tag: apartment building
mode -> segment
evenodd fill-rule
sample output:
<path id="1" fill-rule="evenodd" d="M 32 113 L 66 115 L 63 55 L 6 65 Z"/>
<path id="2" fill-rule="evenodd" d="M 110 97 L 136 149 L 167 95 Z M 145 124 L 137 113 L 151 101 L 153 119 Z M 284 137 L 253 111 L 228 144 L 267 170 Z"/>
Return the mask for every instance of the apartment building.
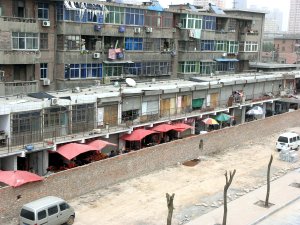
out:
<path id="1" fill-rule="evenodd" d="M 199 11 L 189 4 L 178 6 L 174 5 L 168 9 L 163 9 L 157 1 L 138 5 L 89 0 L 81 1 L 43 0 L 39 1 L 27 0 L 16 0 L 10 1 L 0 0 L 0 46 L 1 96 L 86 86 L 113 81 L 121 81 L 127 77 L 133 77 L 137 80 L 142 80 L 180 78 L 238 72 L 248 69 L 248 62 L 259 60 L 260 56 L 264 19 L 264 13 L 239 10 L 231 10 L 223 11 L 215 7 L 211 7 L 205 12 Z"/>
<path id="2" fill-rule="evenodd" d="M 287 34 L 280 37 L 275 37 L 274 39 L 274 43 L 275 51 L 278 56 L 276 60 L 281 63 L 295 64 L 299 64 L 300 62 L 300 39 L 299 35 L 295 34 Z"/>
<path id="3" fill-rule="evenodd" d="M 128 86 L 126 83 L 96 86 L 85 88 L 68 89 L 59 91 L 39 92 L 26 95 L 11 96 L 0 99 L 0 170 L 27 170 L 31 168 L 40 175 L 44 175 L 51 164 L 62 159 L 55 151 L 58 147 L 71 142 L 86 143 L 95 139 L 102 139 L 116 144 L 120 150 L 126 143 L 121 138 L 125 133 L 130 133 L 137 128 L 147 128 L 163 123 L 185 123 L 194 128 L 185 133 L 181 133 L 182 136 L 194 134 L 196 129 L 205 130 L 201 122 L 204 118 L 213 117 L 222 112 L 229 113 L 238 125 L 248 120 L 246 112 L 254 106 L 261 106 L 266 113 L 261 117 L 287 112 L 291 107 L 299 108 L 299 103 L 294 99 L 283 99 L 287 95 L 295 93 L 299 87 L 300 75 L 298 71 L 287 73 L 282 72 L 250 75 L 249 74 L 212 77 L 193 76 L 192 81 L 182 80 L 175 80 L 139 82 L 134 86 Z"/>

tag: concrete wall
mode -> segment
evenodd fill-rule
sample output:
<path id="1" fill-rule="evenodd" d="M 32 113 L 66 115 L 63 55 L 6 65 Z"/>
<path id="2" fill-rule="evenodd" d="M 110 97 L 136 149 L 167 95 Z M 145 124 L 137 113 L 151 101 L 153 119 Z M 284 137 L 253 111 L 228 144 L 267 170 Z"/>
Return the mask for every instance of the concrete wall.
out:
<path id="1" fill-rule="evenodd" d="M 295 119 L 300 117 L 300 110 L 270 117 L 263 120 L 259 120 L 236 126 L 215 131 L 202 135 L 195 136 L 184 139 L 177 140 L 176 143 L 168 144 L 163 144 L 116 157 L 107 159 L 84 166 L 51 175 L 42 182 L 32 183 L 16 188 L 7 187 L 0 189 L 0 213 L 2 217 L 9 217 L 16 216 L 23 204 L 38 198 L 49 195 L 53 195 L 62 197 L 66 199 L 70 199 L 103 187 L 122 181 L 174 165 L 177 163 L 196 158 L 200 155 L 205 155 L 220 152 L 227 148 L 252 139 L 263 137 L 290 127 L 300 126 L 300 120 Z M 203 150 L 199 151 L 199 143 L 202 138 L 204 145 Z M 21 199 L 17 200 L 17 195 L 21 195 Z"/>

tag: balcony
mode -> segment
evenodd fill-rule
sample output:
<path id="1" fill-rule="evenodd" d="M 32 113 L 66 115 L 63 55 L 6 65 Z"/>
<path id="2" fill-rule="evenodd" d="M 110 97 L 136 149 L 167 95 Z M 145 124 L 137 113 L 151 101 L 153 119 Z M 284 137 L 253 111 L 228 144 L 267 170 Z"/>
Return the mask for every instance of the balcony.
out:
<path id="1" fill-rule="evenodd" d="M 39 25 L 38 21 L 34 18 L 30 18 L 12 17 L 0 17 L 0 26 L 2 31 L 10 31 L 12 28 L 21 32 L 30 32 L 37 33 L 39 30 Z"/>
<path id="2" fill-rule="evenodd" d="M 0 64 L 35 64 L 40 56 L 40 51 L 36 51 L 10 50 L 0 51 Z"/>
<path id="3" fill-rule="evenodd" d="M 36 81 L 25 81 L 7 82 L 0 82 L 0 96 L 16 95 L 21 94 L 26 94 L 36 92 L 38 92 L 39 88 L 38 81 L 34 80 Z"/>
<path id="4" fill-rule="evenodd" d="M 260 33 L 259 35 L 258 31 L 249 31 L 251 32 L 241 33 L 240 34 L 240 41 L 244 42 L 245 41 L 251 41 L 258 42 L 260 38 Z"/>
<path id="5" fill-rule="evenodd" d="M 238 54 L 238 58 L 239 60 L 243 60 L 256 61 L 259 57 L 259 52 L 239 52 Z"/>

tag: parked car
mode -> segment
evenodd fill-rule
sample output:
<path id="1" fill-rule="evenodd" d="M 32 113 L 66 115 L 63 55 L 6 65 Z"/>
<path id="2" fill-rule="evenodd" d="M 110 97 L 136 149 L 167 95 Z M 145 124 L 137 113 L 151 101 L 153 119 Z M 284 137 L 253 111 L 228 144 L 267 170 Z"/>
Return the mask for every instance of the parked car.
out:
<path id="1" fill-rule="evenodd" d="M 294 132 L 286 132 L 288 133 L 284 133 L 279 136 L 277 141 L 276 143 L 276 147 L 278 151 L 285 150 L 290 150 L 295 149 L 297 150 L 299 148 L 300 144 L 300 138 L 298 134 Z"/>
<path id="2" fill-rule="evenodd" d="M 71 225 L 74 223 L 75 215 L 74 209 L 64 200 L 60 198 L 52 196 L 49 196 L 42 198 L 26 204 L 22 207 L 19 219 L 20 225 L 40 225 L 44 224 L 51 225 L 63 225 L 61 224 Z"/>

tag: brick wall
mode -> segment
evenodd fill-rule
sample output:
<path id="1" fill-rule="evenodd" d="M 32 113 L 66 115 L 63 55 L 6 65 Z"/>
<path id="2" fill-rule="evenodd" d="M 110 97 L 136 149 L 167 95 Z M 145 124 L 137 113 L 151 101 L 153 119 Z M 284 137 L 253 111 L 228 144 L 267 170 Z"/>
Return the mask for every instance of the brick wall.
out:
<path id="1" fill-rule="evenodd" d="M 298 119 L 300 115 L 300 110 L 279 115 L 260 120 L 255 121 L 229 128 L 226 128 L 205 134 L 191 137 L 185 139 L 177 140 L 177 143 L 167 144 L 163 144 L 116 157 L 104 160 L 78 168 L 58 173 L 49 177 L 42 182 L 27 184 L 18 188 L 7 187 L 0 189 L 0 215 L 3 217 L 9 217 L 16 216 L 23 204 L 38 198 L 49 195 L 59 196 L 66 199 L 70 199 L 103 187 L 157 170 L 173 165 L 177 163 L 196 158 L 200 155 L 220 152 L 227 148 L 251 139 L 260 138 L 269 134 L 278 132 L 290 127 L 300 126 L 300 120 Z M 200 153 L 199 146 L 199 142 L 202 138 L 204 144 L 204 148 Z M 17 195 L 21 195 L 21 199 L 17 200 Z"/>

